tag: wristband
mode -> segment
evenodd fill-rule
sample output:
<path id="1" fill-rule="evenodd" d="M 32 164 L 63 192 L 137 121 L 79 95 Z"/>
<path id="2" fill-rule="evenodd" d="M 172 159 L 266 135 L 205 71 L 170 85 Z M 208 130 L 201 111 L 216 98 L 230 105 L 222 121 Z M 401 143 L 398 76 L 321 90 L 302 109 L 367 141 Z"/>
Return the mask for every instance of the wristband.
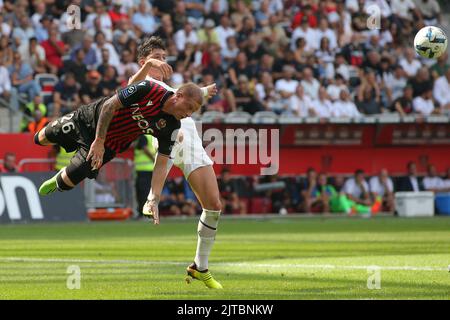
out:
<path id="1" fill-rule="evenodd" d="M 208 91 L 206 87 L 203 87 L 201 88 L 204 98 L 207 98 L 208 96 Z"/>

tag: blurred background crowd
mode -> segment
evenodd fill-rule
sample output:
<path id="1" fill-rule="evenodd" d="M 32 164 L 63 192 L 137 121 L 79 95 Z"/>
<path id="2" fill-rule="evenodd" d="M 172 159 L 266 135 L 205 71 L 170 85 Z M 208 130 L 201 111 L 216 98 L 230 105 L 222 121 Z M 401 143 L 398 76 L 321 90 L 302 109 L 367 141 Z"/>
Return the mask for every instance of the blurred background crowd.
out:
<path id="1" fill-rule="evenodd" d="M 437 60 L 419 59 L 411 45 L 416 31 L 424 25 L 442 23 L 441 9 L 437 0 L 343 0 L 329 1 L 307 0 L 109 0 L 30 0 L 6 1 L 0 2 L 0 96 L 9 102 L 11 108 L 22 111 L 29 116 L 22 124 L 21 131 L 35 131 L 50 119 L 69 112 L 104 95 L 110 95 L 138 70 L 136 51 L 141 40 L 146 36 L 157 35 L 165 41 L 168 49 L 168 61 L 175 71 L 169 83 L 174 87 L 190 80 L 200 84 L 217 83 L 221 91 L 202 109 L 226 112 L 239 110 L 253 114 L 261 110 L 302 117 L 358 117 L 389 112 L 424 115 L 448 113 L 450 105 L 450 72 L 447 53 Z M 374 7 L 380 13 L 379 19 L 371 17 Z"/>

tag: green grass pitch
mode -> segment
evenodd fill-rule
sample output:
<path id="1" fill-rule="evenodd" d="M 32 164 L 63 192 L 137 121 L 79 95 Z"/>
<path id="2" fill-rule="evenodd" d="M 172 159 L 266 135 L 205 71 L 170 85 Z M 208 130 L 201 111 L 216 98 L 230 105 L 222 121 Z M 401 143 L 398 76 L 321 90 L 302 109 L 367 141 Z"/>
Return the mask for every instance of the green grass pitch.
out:
<path id="1" fill-rule="evenodd" d="M 61 224 L 0 225 L 0 299 L 241 299 L 450 299 L 450 218 L 410 219 L 375 217 L 371 219 L 353 218 L 319 218 L 223 219 L 219 225 L 219 231 L 210 261 L 210 270 L 225 288 L 220 291 L 209 290 L 200 282 L 185 283 L 185 267 L 192 261 L 196 246 L 196 220 L 176 221 L 162 218 L 162 225 L 155 226 L 147 222 L 124 222 Z M 67 289 L 68 268 L 73 265 L 79 266 L 81 274 L 81 289 Z M 367 270 L 371 266 L 379 266 L 379 271 Z"/>

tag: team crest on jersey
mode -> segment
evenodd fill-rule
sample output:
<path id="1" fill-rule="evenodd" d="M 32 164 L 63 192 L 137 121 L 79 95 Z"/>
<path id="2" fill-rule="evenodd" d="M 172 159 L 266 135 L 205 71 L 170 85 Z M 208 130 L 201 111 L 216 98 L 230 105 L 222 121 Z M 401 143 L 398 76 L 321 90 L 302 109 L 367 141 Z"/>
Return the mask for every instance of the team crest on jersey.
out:
<path id="1" fill-rule="evenodd" d="M 137 91 L 136 85 L 133 85 L 123 90 L 122 93 L 124 98 L 127 98 L 133 94 Z"/>
<path id="2" fill-rule="evenodd" d="M 164 119 L 159 119 L 156 124 L 156 128 L 159 130 L 160 130 L 166 126 L 166 120 Z"/>

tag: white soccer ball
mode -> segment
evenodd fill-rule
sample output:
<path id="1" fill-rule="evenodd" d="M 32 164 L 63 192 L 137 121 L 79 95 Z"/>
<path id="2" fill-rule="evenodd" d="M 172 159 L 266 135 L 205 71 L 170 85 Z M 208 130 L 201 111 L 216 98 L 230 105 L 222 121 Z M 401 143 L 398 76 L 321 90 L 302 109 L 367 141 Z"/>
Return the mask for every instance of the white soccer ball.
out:
<path id="1" fill-rule="evenodd" d="M 414 47 L 417 53 L 421 56 L 427 58 L 438 58 L 446 51 L 447 47 L 448 40 L 446 35 L 443 30 L 437 27 L 433 26 L 427 26 L 418 31 L 415 37 L 414 42 Z"/>

